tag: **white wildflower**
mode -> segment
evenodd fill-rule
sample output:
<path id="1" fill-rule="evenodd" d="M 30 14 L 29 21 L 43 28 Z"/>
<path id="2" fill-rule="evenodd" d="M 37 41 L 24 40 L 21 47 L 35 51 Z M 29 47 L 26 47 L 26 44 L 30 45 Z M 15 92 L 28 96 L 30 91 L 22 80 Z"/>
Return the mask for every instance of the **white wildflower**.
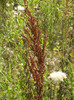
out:
<path id="1" fill-rule="evenodd" d="M 57 72 L 59 76 L 60 74 L 63 78 L 64 79 L 68 78 L 67 77 L 65 73 L 61 71 L 59 71 Z"/>
<path id="2" fill-rule="evenodd" d="M 18 13 L 16 11 L 12 10 L 13 15 L 14 13 L 13 17 L 19 16 L 18 15 Z"/>
<path id="3" fill-rule="evenodd" d="M 14 15 L 18 15 L 18 14 L 15 10 Z"/>
<path id="4" fill-rule="evenodd" d="M 8 3 L 6 3 L 6 6 L 9 7 L 11 5 Z"/>
<path id="5" fill-rule="evenodd" d="M 55 72 L 51 73 L 49 77 L 48 78 L 55 81 L 62 81 L 66 78 L 67 78 L 65 73 L 61 71 L 57 71 L 59 72 Z"/>
<path id="6" fill-rule="evenodd" d="M 13 9 L 17 10 L 17 7 L 16 7 Z"/>
<path id="7" fill-rule="evenodd" d="M 26 9 L 22 6 L 20 4 L 18 7 L 17 5 L 17 10 L 18 10 L 22 11 Z"/>
<path id="8" fill-rule="evenodd" d="M 73 27 L 70 27 L 70 30 L 73 30 Z"/>
<path id="9" fill-rule="evenodd" d="M 14 6 L 14 3 L 11 4 Z"/>

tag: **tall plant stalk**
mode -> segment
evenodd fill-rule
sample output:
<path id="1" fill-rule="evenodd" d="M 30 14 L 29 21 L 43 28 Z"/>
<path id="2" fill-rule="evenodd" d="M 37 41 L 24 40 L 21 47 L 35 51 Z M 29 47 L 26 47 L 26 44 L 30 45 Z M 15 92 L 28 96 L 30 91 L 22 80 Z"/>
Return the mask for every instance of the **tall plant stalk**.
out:
<path id="1" fill-rule="evenodd" d="M 44 67 L 45 69 L 44 59 L 45 61 L 45 53 L 46 39 L 46 32 L 45 34 L 43 48 L 41 47 L 40 38 L 41 34 L 41 30 L 39 29 L 38 31 L 38 21 L 36 21 L 34 17 L 31 13 L 28 8 L 27 2 L 28 1 L 24 0 L 24 2 L 26 6 L 26 10 L 25 11 L 28 17 L 28 23 L 27 23 L 29 30 L 24 27 L 24 31 L 28 34 L 29 38 L 27 37 L 23 34 L 20 36 L 22 36 L 26 39 L 28 44 L 30 48 L 33 53 L 33 57 L 30 52 L 29 54 L 29 58 L 27 60 L 30 71 L 32 73 L 34 81 L 37 83 L 33 84 L 36 86 L 37 90 L 36 89 L 37 93 L 35 96 L 35 97 L 37 100 L 41 100 L 42 96 L 43 81 L 44 80 L 43 75 L 45 71 Z M 30 29 L 30 33 L 29 31 Z M 36 57 L 36 61 L 35 59 Z"/>

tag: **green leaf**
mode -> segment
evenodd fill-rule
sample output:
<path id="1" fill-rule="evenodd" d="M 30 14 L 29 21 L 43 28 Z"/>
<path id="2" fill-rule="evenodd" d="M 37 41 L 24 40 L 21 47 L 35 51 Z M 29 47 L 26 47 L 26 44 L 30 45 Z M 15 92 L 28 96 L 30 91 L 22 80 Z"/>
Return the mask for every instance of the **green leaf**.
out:
<path id="1" fill-rule="evenodd" d="M 72 53 L 72 52 L 68 54 L 72 57 L 73 56 Z"/>

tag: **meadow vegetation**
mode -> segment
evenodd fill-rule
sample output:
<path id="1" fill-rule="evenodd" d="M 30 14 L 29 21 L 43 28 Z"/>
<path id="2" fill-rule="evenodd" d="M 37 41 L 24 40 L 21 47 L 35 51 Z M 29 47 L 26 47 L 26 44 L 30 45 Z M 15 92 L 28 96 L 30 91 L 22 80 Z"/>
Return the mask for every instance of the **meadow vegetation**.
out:
<path id="1" fill-rule="evenodd" d="M 28 0 L 27 1 L 28 3 L 28 8 L 33 16 L 34 16 L 35 20 L 38 21 L 38 25 L 37 29 L 39 30 L 40 29 L 41 30 L 40 41 L 41 51 L 42 49 L 44 44 L 45 32 L 47 35 L 47 39 L 45 49 L 45 58 L 44 62 L 45 70 L 44 74 L 42 74 L 44 78 L 44 81 L 42 82 L 43 86 L 43 88 L 41 92 L 42 94 L 42 98 L 36 100 L 73 100 L 74 94 L 74 74 L 73 70 L 74 62 L 73 43 L 74 39 L 73 36 L 74 30 L 73 21 L 74 23 L 73 8 L 74 4 L 73 0 Z M 27 0 L 25 0 L 0 0 L 0 100 L 35 100 L 35 95 L 37 95 L 37 90 L 35 84 L 36 83 L 34 80 L 33 75 L 30 70 L 31 63 L 30 61 L 30 66 L 27 61 L 31 59 L 32 57 L 34 61 L 37 61 L 37 56 L 36 58 L 32 50 L 27 43 L 27 39 L 30 39 L 29 38 L 30 34 L 29 36 L 26 31 L 22 28 L 24 27 L 29 30 L 29 25 L 28 16 L 25 11 L 27 5 L 23 2 Z M 24 38 L 21 34 L 25 35 L 28 38 Z M 33 35 L 30 29 L 29 31 L 31 34 L 32 37 Z M 31 54 L 30 59 L 29 57 L 29 53 Z M 33 45 L 32 41 L 29 42 Z"/>

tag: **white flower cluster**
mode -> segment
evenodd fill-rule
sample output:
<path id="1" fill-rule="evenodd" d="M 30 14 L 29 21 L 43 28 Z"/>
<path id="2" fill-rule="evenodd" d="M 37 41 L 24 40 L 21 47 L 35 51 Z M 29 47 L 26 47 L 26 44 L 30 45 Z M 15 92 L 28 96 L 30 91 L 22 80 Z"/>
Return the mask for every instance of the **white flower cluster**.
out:
<path id="1" fill-rule="evenodd" d="M 18 5 L 18 6 L 13 9 L 15 10 L 12 10 L 13 17 L 16 17 L 21 15 L 23 13 L 21 12 L 25 10 L 25 7 L 20 5 Z M 12 5 L 13 7 L 14 5 L 14 3 L 8 4 L 10 3 L 6 3 L 6 6 L 9 7 Z M 6 14 L 9 14 L 7 11 Z M 10 11 L 10 13 L 11 13 L 11 12 Z"/>
<path id="2" fill-rule="evenodd" d="M 6 6 L 9 7 L 10 7 L 10 5 L 9 3 L 6 3 Z M 14 6 L 14 3 L 10 4 L 12 5 Z"/>
<path id="3" fill-rule="evenodd" d="M 24 11 L 25 9 L 26 8 L 20 5 L 14 8 L 16 9 L 12 11 L 14 15 L 12 16 L 15 17 L 20 16 L 22 14 L 21 11 Z M 19 12 L 19 11 L 20 11 L 20 12 Z"/>
<path id="4" fill-rule="evenodd" d="M 18 12 L 14 10 L 12 10 L 13 16 L 13 17 L 17 17 L 18 16 Z"/>
<path id="5" fill-rule="evenodd" d="M 67 78 L 66 74 L 64 72 L 60 71 L 56 72 L 51 73 L 49 77 L 48 78 L 52 80 L 57 82 L 58 81 L 62 81 Z"/>
<path id="6" fill-rule="evenodd" d="M 15 6 L 15 10 L 24 11 L 25 9 L 26 8 L 20 5 L 19 4 L 16 8 Z M 10 7 L 10 5 L 9 3 L 6 3 L 6 6 L 9 7 Z M 14 3 L 10 4 L 12 5 L 14 6 Z"/>
<path id="7" fill-rule="evenodd" d="M 25 11 L 25 7 L 24 7 L 20 5 L 18 7 L 17 5 L 17 10 L 23 11 L 24 9 Z"/>
<path id="8" fill-rule="evenodd" d="M 13 9 L 20 11 L 24 11 L 25 9 L 26 8 L 20 5 L 19 5 Z"/>
<path id="9" fill-rule="evenodd" d="M 11 5 L 8 3 L 6 3 L 6 6 L 9 7 Z"/>

